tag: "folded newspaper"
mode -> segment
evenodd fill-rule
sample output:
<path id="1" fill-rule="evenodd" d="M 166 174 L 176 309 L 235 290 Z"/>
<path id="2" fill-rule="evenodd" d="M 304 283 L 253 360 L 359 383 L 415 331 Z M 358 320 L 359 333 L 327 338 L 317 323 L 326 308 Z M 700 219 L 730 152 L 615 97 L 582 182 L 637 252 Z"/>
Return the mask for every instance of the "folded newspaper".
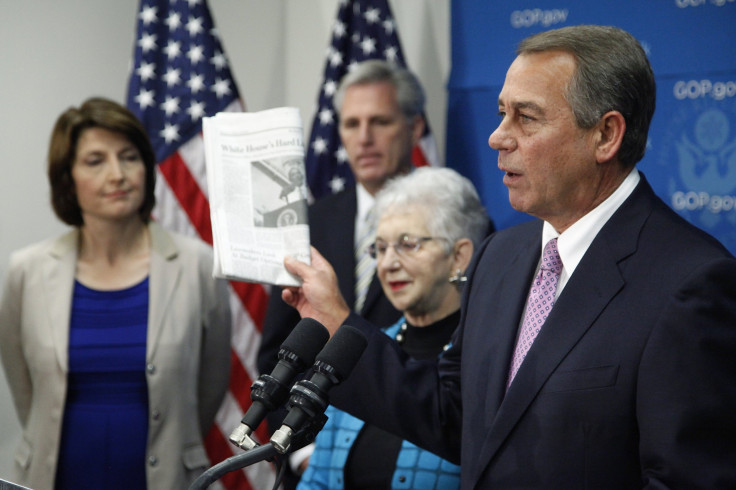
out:
<path id="1" fill-rule="evenodd" d="M 309 230 L 307 218 L 307 192 L 304 162 L 303 125 L 297 108 L 283 107 L 256 112 L 231 113 L 223 112 L 203 119 L 203 133 L 214 251 L 214 276 L 233 280 L 295 286 L 301 284 L 299 278 L 288 273 L 283 265 L 283 259 L 290 255 L 309 264 Z"/>

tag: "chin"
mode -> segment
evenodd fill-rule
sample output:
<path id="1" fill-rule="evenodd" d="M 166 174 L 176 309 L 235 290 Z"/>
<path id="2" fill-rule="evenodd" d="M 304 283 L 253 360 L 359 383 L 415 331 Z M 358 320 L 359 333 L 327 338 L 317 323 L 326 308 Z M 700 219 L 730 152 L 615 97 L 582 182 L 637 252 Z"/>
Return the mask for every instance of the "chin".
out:
<path id="1" fill-rule="evenodd" d="M 382 167 L 374 166 L 370 166 L 372 167 L 367 167 L 357 174 L 361 182 L 366 182 L 374 184 L 379 184 L 386 180 L 387 176 L 386 173 Z"/>
<path id="2" fill-rule="evenodd" d="M 403 312 L 405 312 L 407 305 L 405 302 L 400 299 L 390 295 L 388 296 L 387 296 L 393 307 L 397 310 Z"/>
<path id="3" fill-rule="evenodd" d="M 513 199 L 513 198 L 510 194 L 509 199 L 509 203 L 511 207 L 515 210 L 519 212 L 530 214 L 528 208 L 529 207 L 524 204 L 524 202 L 518 199 Z"/>

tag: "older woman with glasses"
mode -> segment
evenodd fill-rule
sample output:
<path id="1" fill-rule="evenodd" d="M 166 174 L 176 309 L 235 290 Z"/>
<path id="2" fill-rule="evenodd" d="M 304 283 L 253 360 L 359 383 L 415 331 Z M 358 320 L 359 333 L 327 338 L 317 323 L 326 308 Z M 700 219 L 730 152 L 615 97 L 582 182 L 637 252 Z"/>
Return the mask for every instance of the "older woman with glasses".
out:
<path id="1" fill-rule="evenodd" d="M 385 293 L 394 306 L 403 313 L 403 317 L 394 325 L 384 330 L 387 335 L 393 337 L 403 350 L 417 360 L 436 358 L 448 347 L 460 315 L 460 287 L 464 279 L 463 272 L 471 259 L 474 248 L 493 228 L 471 182 L 451 169 L 425 167 L 393 180 L 378 194 L 373 214 L 378 217 L 375 242 L 369 247 L 369 252 L 376 261 L 377 273 Z M 384 489 L 388 488 L 445 489 L 459 488 L 459 467 L 392 435 L 331 406 L 327 409 L 328 421 L 316 440 L 315 449 L 297 490 L 324 489 Z"/>

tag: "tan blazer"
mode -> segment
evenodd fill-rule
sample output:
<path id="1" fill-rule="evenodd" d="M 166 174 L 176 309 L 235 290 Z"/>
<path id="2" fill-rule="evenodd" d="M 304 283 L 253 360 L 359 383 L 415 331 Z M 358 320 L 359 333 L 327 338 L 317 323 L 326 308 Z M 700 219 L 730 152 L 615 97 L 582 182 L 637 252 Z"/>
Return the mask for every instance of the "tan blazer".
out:
<path id="1" fill-rule="evenodd" d="M 149 282 L 150 294 L 146 357 L 146 369 L 149 399 L 149 428 L 146 463 L 148 489 L 186 489 L 196 477 L 210 465 L 203 447 L 203 438 L 210 426 L 227 389 L 230 363 L 230 341 L 231 321 L 226 282 L 212 279 L 212 250 L 203 242 L 167 232 L 154 223 L 149 228 L 152 241 Z M 16 252 L 11 257 L 0 310 L 0 351 L 3 365 L 23 432 L 15 458 L 14 481 L 37 490 L 52 489 L 54 484 L 67 386 L 69 321 L 77 253 L 78 229 L 62 236 L 36 244 Z"/>

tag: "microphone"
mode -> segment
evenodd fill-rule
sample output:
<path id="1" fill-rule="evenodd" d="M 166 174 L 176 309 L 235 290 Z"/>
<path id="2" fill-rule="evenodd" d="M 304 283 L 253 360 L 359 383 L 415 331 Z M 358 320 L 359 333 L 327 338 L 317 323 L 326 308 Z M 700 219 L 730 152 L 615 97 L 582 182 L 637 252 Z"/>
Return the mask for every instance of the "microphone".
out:
<path id="1" fill-rule="evenodd" d="M 278 362 L 270 374 L 262 374 L 251 386 L 251 397 L 252 403 L 242 419 L 240 424 L 231 434 L 229 439 L 234 444 L 248 451 L 259 444 L 250 437 L 269 412 L 275 410 L 287 401 L 289 394 L 289 388 L 298 374 L 302 372 L 313 363 L 317 354 L 329 338 L 329 332 L 321 323 L 311 318 L 302 318 L 282 344 L 278 353 Z"/>
<path id="2" fill-rule="evenodd" d="M 306 424 L 316 421 L 317 417 L 323 414 L 328 404 L 327 392 L 334 386 L 346 379 L 352 371 L 366 347 L 367 339 L 361 331 L 349 325 L 342 325 L 317 356 L 313 368 L 314 372 L 308 380 L 300 380 L 292 386 L 289 402 L 289 411 L 284 420 L 282 425 L 272 436 L 271 443 L 279 453 L 284 455 L 291 445 L 292 437 L 297 432 Z M 325 424 L 325 416 L 317 431 Z"/>

